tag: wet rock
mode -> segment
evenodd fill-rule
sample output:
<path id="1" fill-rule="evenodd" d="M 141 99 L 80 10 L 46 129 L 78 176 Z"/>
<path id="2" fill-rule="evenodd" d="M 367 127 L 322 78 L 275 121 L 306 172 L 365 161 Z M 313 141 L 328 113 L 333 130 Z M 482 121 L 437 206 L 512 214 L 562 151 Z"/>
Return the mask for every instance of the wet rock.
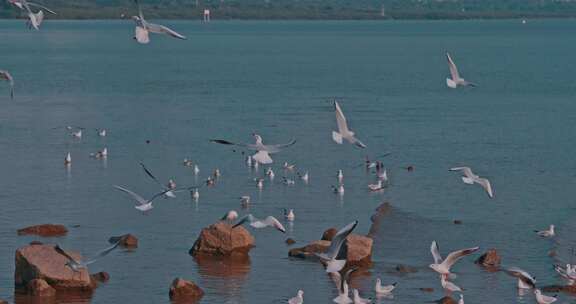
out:
<path id="1" fill-rule="evenodd" d="M 291 238 L 287 238 L 289 239 L 286 239 L 285 243 L 288 245 L 292 245 L 296 243 L 297 242 L 293 239 Z"/>
<path id="2" fill-rule="evenodd" d="M 540 289 L 544 292 L 563 292 L 571 294 L 576 294 L 576 285 L 564 285 L 566 286 L 558 285 L 553 285 L 549 286 L 545 286 Z"/>
<path id="3" fill-rule="evenodd" d="M 434 288 L 424 287 L 426 288 L 419 288 L 420 291 L 427 292 L 434 292 Z"/>
<path id="4" fill-rule="evenodd" d="M 28 244 L 32 245 L 42 245 L 43 243 L 39 241 L 33 241 Z"/>
<path id="5" fill-rule="evenodd" d="M 448 296 L 446 296 L 436 301 L 436 303 L 443 304 L 457 304 L 457 301 L 454 299 Z"/>
<path id="6" fill-rule="evenodd" d="M 371 217 L 372 224 L 367 235 L 369 237 L 374 238 L 374 237 L 379 230 L 379 227 L 382 221 L 385 217 L 387 215 L 391 212 L 392 208 L 392 206 L 389 202 L 385 202 L 381 204 L 375 209 L 375 212 Z"/>
<path id="7" fill-rule="evenodd" d="M 179 278 L 175 278 L 170 287 L 169 294 L 170 300 L 175 302 L 188 303 L 198 301 L 204 294 L 202 289 L 192 282 L 188 281 Z"/>
<path id="8" fill-rule="evenodd" d="M 56 290 L 48 284 L 45 280 L 41 279 L 35 279 L 31 281 L 30 281 L 27 286 L 27 293 L 32 296 L 43 297 L 52 297 L 56 295 Z"/>
<path id="9" fill-rule="evenodd" d="M 397 272 L 406 274 L 407 273 L 416 273 L 417 271 L 417 269 L 413 267 L 406 265 L 400 264 L 396 266 L 395 269 Z"/>
<path id="10" fill-rule="evenodd" d="M 368 237 L 355 234 L 350 234 L 347 238 L 347 266 L 357 266 L 362 267 L 371 265 L 371 257 L 373 240 Z M 321 253 L 326 251 L 329 247 L 331 242 L 323 240 L 316 240 L 303 247 L 291 249 L 289 252 L 289 256 L 293 257 L 316 260 L 319 260 L 314 253 Z"/>
<path id="11" fill-rule="evenodd" d="M 62 225 L 56 224 L 43 224 L 41 225 L 37 225 L 24 228 L 17 230 L 18 235 L 37 235 L 43 237 L 54 237 L 66 235 L 68 231 L 66 227 Z"/>
<path id="12" fill-rule="evenodd" d="M 478 258 L 475 262 L 477 264 L 487 267 L 497 267 L 500 265 L 501 259 L 497 252 L 497 250 L 492 248 Z"/>
<path id="13" fill-rule="evenodd" d="M 219 222 L 202 229 L 201 233 L 191 249 L 190 248 L 189 254 L 194 256 L 197 255 L 202 254 L 218 256 L 247 255 L 251 248 L 254 247 L 254 238 L 244 227 L 240 226 L 233 228 L 231 224 L 224 222 Z"/>
<path id="14" fill-rule="evenodd" d="M 87 269 L 82 269 L 76 273 L 64 264 L 69 260 L 54 250 L 54 245 L 28 245 L 16 250 L 15 257 L 15 270 L 14 279 L 16 288 L 25 289 L 32 280 L 41 279 L 45 281 L 53 288 L 57 290 L 78 291 L 92 291 L 95 287 L 91 282 Z M 81 259 L 81 255 L 75 252 L 67 251 L 74 259 Z"/>
<path id="15" fill-rule="evenodd" d="M 121 242 L 118 244 L 122 247 L 127 248 L 137 248 L 138 246 L 138 240 L 134 235 L 130 234 L 126 234 L 121 236 L 112 237 L 107 241 L 112 244 L 119 242 Z"/>
<path id="16" fill-rule="evenodd" d="M 110 275 L 106 272 L 99 272 L 97 273 L 91 274 L 90 277 L 93 282 L 104 283 L 108 282 L 110 278 Z"/>
<path id="17" fill-rule="evenodd" d="M 325 231 L 324 232 L 320 240 L 331 241 L 333 237 L 337 234 L 338 230 L 334 228 L 330 228 Z"/>

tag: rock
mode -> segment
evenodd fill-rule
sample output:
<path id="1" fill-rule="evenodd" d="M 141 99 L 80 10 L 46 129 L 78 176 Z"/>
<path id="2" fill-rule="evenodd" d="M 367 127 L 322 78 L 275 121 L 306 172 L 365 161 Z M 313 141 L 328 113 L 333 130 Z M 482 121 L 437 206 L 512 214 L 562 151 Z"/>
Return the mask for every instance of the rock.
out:
<path id="1" fill-rule="evenodd" d="M 553 285 L 549 286 L 545 286 L 540 289 L 544 292 L 563 292 L 572 294 L 576 294 L 576 285 L 568 285 L 564 286 L 560 285 Z"/>
<path id="2" fill-rule="evenodd" d="M 324 232 L 320 240 L 331 241 L 334 236 L 335 236 L 338 231 L 338 230 L 334 228 L 330 228 L 325 231 Z"/>
<path id="3" fill-rule="evenodd" d="M 8 304 L 10 303 L 4 300 L 0 300 L 0 304 Z"/>
<path id="4" fill-rule="evenodd" d="M 39 241 L 33 241 L 28 244 L 32 245 L 42 245 L 43 243 Z"/>
<path id="5" fill-rule="evenodd" d="M 169 294 L 170 300 L 177 302 L 194 302 L 200 299 L 204 294 L 202 289 L 192 282 L 188 281 L 179 278 L 175 278 L 170 287 Z"/>
<path id="6" fill-rule="evenodd" d="M 138 246 L 138 240 L 134 235 L 130 234 L 126 234 L 121 236 L 111 237 L 108 241 L 113 244 L 119 242 L 121 242 L 118 244 L 122 247 L 127 248 L 137 248 Z"/>
<path id="7" fill-rule="evenodd" d="M 436 301 L 436 303 L 443 304 L 457 304 L 457 301 L 454 299 L 448 296 L 446 296 Z"/>
<path id="8" fill-rule="evenodd" d="M 218 222 L 201 230 L 201 233 L 191 249 L 190 248 L 189 254 L 195 256 L 195 255 L 204 254 L 218 256 L 247 255 L 251 248 L 254 247 L 254 238 L 244 227 L 240 226 L 234 228 L 228 223 L 222 222 Z"/>
<path id="9" fill-rule="evenodd" d="M 500 265 L 501 259 L 496 250 L 492 248 L 478 258 L 475 262 L 477 264 L 487 267 L 497 267 Z"/>
<path id="10" fill-rule="evenodd" d="M 371 265 L 371 257 L 373 241 L 371 238 L 355 234 L 350 234 L 347 238 L 347 266 L 367 266 Z M 318 260 L 314 253 L 321 253 L 326 251 L 329 247 L 331 242 L 323 240 L 318 240 L 310 243 L 304 247 L 291 249 L 289 252 L 289 256 L 294 257 L 308 259 Z"/>
<path id="11" fill-rule="evenodd" d="M 41 279 L 45 281 L 52 287 L 57 290 L 78 291 L 92 291 L 95 287 L 91 282 L 89 274 L 87 269 L 82 269 L 76 273 L 64 264 L 69 261 L 54 249 L 54 245 L 29 245 L 17 249 L 15 255 L 15 272 L 14 276 L 15 284 L 15 288 L 25 289 L 31 281 L 35 279 Z M 81 259 L 81 255 L 75 252 L 68 251 L 68 254 L 77 259 Z"/>
<path id="12" fill-rule="evenodd" d="M 41 279 L 34 279 L 29 282 L 27 286 L 27 293 L 32 296 L 45 297 L 52 297 L 56 295 L 56 290 L 48 284 L 45 280 Z"/>
<path id="13" fill-rule="evenodd" d="M 400 264 L 396 266 L 395 270 L 400 273 L 416 273 L 417 271 L 417 269 L 413 267 L 401 264 Z"/>
<path id="14" fill-rule="evenodd" d="M 420 288 L 418 289 L 424 292 L 434 292 L 434 288 L 424 287 L 426 288 Z"/>
<path id="15" fill-rule="evenodd" d="M 374 237 L 379 230 L 379 227 L 384 217 L 390 213 L 392 209 L 392 205 L 387 202 L 385 202 L 381 204 L 375 209 L 375 212 L 371 217 L 372 224 L 367 235 L 369 237 L 374 238 Z"/>
<path id="16" fill-rule="evenodd" d="M 95 282 L 104 283 L 108 282 L 110 278 L 110 275 L 106 272 L 99 272 L 90 275 L 91 280 Z"/>
<path id="17" fill-rule="evenodd" d="M 289 239 L 286 239 L 285 243 L 288 245 L 292 245 L 296 243 L 297 242 L 293 239 L 291 238 L 287 238 Z"/>
<path id="18" fill-rule="evenodd" d="M 66 227 L 62 225 L 56 224 L 58 225 L 52 224 L 44 224 L 40 225 L 32 226 L 20 229 L 17 231 L 18 235 L 38 235 L 42 237 L 54 237 L 66 235 L 68 231 Z"/>

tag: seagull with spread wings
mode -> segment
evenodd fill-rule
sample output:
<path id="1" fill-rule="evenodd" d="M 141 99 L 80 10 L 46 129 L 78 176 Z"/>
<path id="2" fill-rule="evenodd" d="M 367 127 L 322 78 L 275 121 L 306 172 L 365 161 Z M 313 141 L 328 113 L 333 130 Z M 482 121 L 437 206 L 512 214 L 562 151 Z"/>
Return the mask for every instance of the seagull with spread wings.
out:
<path id="1" fill-rule="evenodd" d="M 146 44 L 150 42 L 149 33 L 165 34 L 183 40 L 187 39 L 186 37 L 167 27 L 162 25 L 150 23 L 144 19 L 143 12 L 138 0 L 134 0 L 138 8 L 138 16 L 133 16 L 132 18 L 136 24 L 134 40 L 135 38 L 139 44 Z"/>
<path id="2" fill-rule="evenodd" d="M 469 86 L 474 87 L 477 86 L 473 83 L 469 82 L 462 78 L 460 76 L 458 69 L 456 65 L 452 59 L 449 53 L 446 53 L 446 55 L 448 62 L 451 77 L 446 79 L 447 86 L 454 89 L 458 87 L 459 86 Z"/>
<path id="3" fill-rule="evenodd" d="M 237 143 L 231 142 L 226 140 L 218 139 L 211 139 L 210 141 L 214 143 L 222 144 L 227 145 L 233 145 L 243 147 L 248 149 L 257 151 L 258 152 L 251 157 L 257 162 L 263 164 L 269 164 L 273 163 L 273 161 L 269 154 L 279 153 L 283 149 L 290 146 L 294 145 L 296 142 L 295 138 L 288 143 L 284 144 L 265 145 L 260 135 L 254 133 L 252 134 L 255 139 L 255 144 Z"/>
<path id="4" fill-rule="evenodd" d="M 346 239 L 350 233 L 354 230 L 358 223 L 358 221 L 356 220 L 339 230 L 333 238 L 327 251 L 323 253 L 315 253 L 320 259 L 326 263 L 326 272 L 337 272 L 341 270 L 345 266 L 347 259 L 347 246 Z"/>
<path id="5" fill-rule="evenodd" d="M 359 140 L 355 137 L 355 133 L 348 128 L 347 120 L 342 111 L 337 101 L 334 101 L 334 104 L 337 124 L 338 128 L 338 132 L 332 130 L 332 137 L 334 141 L 338 144 L 342 144 L 344 138 L 350 143 L 355 145 L 361 148 L 366 148 L 366 145 Z"/>
<path id="6" fill-rule="evenodd" d="M 152 204 L 153 200 L 165 194 L 168 191 L 164 191 L 153 195 L 150 199 L 146 200 L 141 196 L 128 189 L 124 188 L 120 186 L 114 185 L 113 187 L 128 194 L 139 204 L 135 206 L 136 209 L 141 211 L 144 212 L 151 210 L 153 208 Z"/>
<path id="7" fill-rule="evenodd" d="M 452 252 L 443 260 L 440 254 L 438 246 L 436 241 L 433 241 L 431 245 L 431 252 L 435 263 L 429 265 L 430 269 L 431 268 L 442 275 L 450 275 L 450 268 L 459 260 L 463 257 L 471 254 L 479 250 L 479 247 L 468 248 Z"/>
<path id="8" fill-rule="evenodd" d="M 255 218 L 252 214 L 248 214 L 239 221 L 239 222 L 232 226 L 232 228 L 234 228 L 241 225 L 245 223 L 249 223 L 250 226 L 254 228 L 260 229 L 261 228 L 272 227 L 282 232 L 283 233 L 287 232 L 286 231 L 284 227 L 275 217 L 271 216 L 266 217 L 264 220 L 262 220 Z"/>
<path id="9" fill-rule="evenodd" d="M 494 193 L 491 184 L 489 180 L 485 178 L 482 178 L 472 172 L 471 168 L 467 167 L 454 167 L 456 168 L 451 168 L 450 171 L 460 171 L 465 175 L 462 177 L 462 181 L 466 184 L 471 184 L 469 185 L 476 183 L 480 185 L 486 192 L 490 198 L 494 198 Z"/>
<path id="10" fill-rule="evenodd" d="M 65 265 L 71 268 L 75 272 L 77 272 L 84 268 L 85 269 L 90 264 L 94 263 L 99 259 L 105 256 L 119 246 L 119 241 L 107 248 L 98 252 L 95 256 L 88 260 L 77 260 L 69 255 L 67 252 L 58 245 L 53 248 L 60 254 L 67 258 L 68 260 Z"/>

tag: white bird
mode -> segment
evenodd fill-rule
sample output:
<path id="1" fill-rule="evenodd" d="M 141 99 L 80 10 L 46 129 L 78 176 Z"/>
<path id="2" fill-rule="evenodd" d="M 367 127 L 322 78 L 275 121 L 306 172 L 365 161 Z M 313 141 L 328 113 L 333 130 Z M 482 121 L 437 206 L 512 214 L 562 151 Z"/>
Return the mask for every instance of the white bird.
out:
<path id="1" fill-rule="evenodd" d="M 219 178 L 221 176 L 221 172 L 220 171 L 217 167 L 213 173 L 213 175 L 215 178 Z"/>
<path id="2" fill-rule="evenodd" d="M 456 292 L 462 292 L 462 289 L 458 286 L 452 282 L 451 282 L 446 279 L 446 275 L 440 275 L 441 283 L 442 287 L 447 291 L 451 293 Z"/>
<path id="3" fill-rule="evenodd" d="M 68 152 L 65 158 L 64 164 L 67 165 L 71 165 L 71 163 L 72 161 L 70 152 Z"/>
<path id="4" fill-rule="evenodd" d="M 250 203 L 250 196 L 241 196 L 240 199 L 242 207 L 246 208 Z"/>
<path id="5" fill-rule="evenodd" d="M 288 162 L 284 162 L 283 167 L 286 170 L 290 170 L 290 171 L 294 169 L 295 167 L 295 165 L 293 164 L 289 164 Z"/>
<path id="6" fill-rule="evenodd" d="M 272 227 L 284 233 L 286 232 L 285 228 L 284 227 L 275 217 L 271 216 L 266 217 L 264 220 L 262 220 L 255 218 L 252 214 L 248 214 L 241 220 L 236 224 L 232 227 L 234 228 L 247 222 L 254 228 L 258 228 Z"/>
<path id="7" fill-rule="evenodd" d="M 102 137 L 106 137 L 107 133 L 106 129 L 97 129 L 98 135 L 98 136 Z"/>
<path id="8" fill-rule="evenodd" d="M 138 7 L 138 16 L 132 16 L 132 19 L 136 22 L 135 33 L 134 37 L 138 43 L 145 44 L 150 43 L 149 33 L 166 34 L 175 38 L 186 40 L 186 37 L 167 27 L 162 25 L 150 23 L 144 19 L 141 7 L 138 0 L 134 0 Z"/>
<path id="9" fill-rule="evenodd" d="M 169 186 L 162 184 L 152 173 L 141 161 L 140 164 L 142 168 L 148 177 L 149 177 L 161 187 L 164 192 L 165 197 L 171 198 L 175 198 L 176 197 L 175 193 L 174 188 L 171 188 L 172 184 L 169 183 Z M 174 182 L 171 180 L 170 180 L 170 181 Z"/>
<path id="10" fill-rule="evenodd" d="M 391 285 L 382 286 L 380 277 L 376 279 L 375 289 L 376 293 L 381 295 L 385 295 L 393 293 L 392 292 L 395 288 L 397 284 L 398 283 L 389 284 Z"/>
<path id="11" fill-rule="evenodd" d="M 304 183 L 308 183 L 309 181 L 309 173 L 307 170 L 304 175 L 301 175 L 299 172 L 298 175 L 300 178 Z"/>
<path id="12" fill-rule="evenodd" d="M 262 190 L 264 185 L 263 182 L 264 180 L 260 178 L 259 177 L 256 181 L 256 186 L 261 190 Z"/>
<path id="13" fill-rule="evenodd" d="M 56 12 L 46 7 L 36 3 L 31 2 L 24 0 L 8 0 L 9 3 L 23 10 L 25 9 L 25 4 L 27 4 L 29 6 L 37 7 L 43 10 L 45 10 L 52 14 L 56 15 Z"/>
<path id="14" fill-rule="evenodd" d="M 465 304 L 464 301 L 464 299 L 463 294 L 460 294 L 460 298 L 458 302 L 458 304 Z"/>
<path id="15" fill-rule="evenodd" d="M 283 177 L 283 183 L 286 185 L 294 185 L 295 183 L 296 182 L 292 179 L 288 179 L 290 178 Z"/>
<path id="16" fill-rule="evenodd" d="M 547 296 L 541 293 L 542 292 L 538 289 L 535 289 L 534 292 L 536 299 L 539 304 L 550 304 L 556 301 L 558 301 L 557 300 L 556 296 Z"/>
<path id="17" fill-rule="evenodd" d="M 273 180 L 275 176 L 275 174 L 272 168 L 269 167 L 268 169 L 267 167 L 266 174 L 269 178 L 271 180 Z"/>
<path id="18" fill-rule="evenodd" d="M 534 230 L 534 232 L 536 232 L 538 236 L 545 237 L 547 237 L 546 238 L 555 236 L 555 225 L 550 225 L 548 230 L 541 230 L 543 231 Z"/>
<path id="19" fill-rule="evenodd" d="M 230 210 L 220 219 L 222 220 L 229 221 L 233 221 L 237 219 L 238 217 L 238 213 L 234 210 Z"/>
<path id="20" fill-rule="evenodd" d="M 338 194 L 343 195 L 345 191 L 344 186 L 345 185 L 341 184 L 340 185 L 336 187 L 337 186 L 332 186 L 333 190 L 334 193 Z"/>
<path id="21" fill-rule="evenodd" d="M 347 121 L 337 101 L 334 101 L 334 104 L 338 129 L 338 132 L 332 130 L 332 137 L 334 141 L 338 144 L 342 144 L 344 138 L 350 143 L 355 145 L 361 148 L 366 148 L 366 145 L 364 144 L 354 136 L 355 133 L 348 129 Z"/>
<path id="22" fill-rule="evenodd" d="M 191 197 L 196 201 L 198 201 L 200 196 L 200 194 L 198 188 L 193 188 L 191 192 Z"/>
<path id="23" fill-rule="evenodd" d="M 384 189 L 382 182 L 383 181 L 379 179 L 376 184 L 369 184 L 368 187 L 370 191 L 379 191 Z"/>
<path id="24" fill-rule="evenodd" d="M 511 267 L 511 268 L 506 269 L 506 273 L 518 279 L 518 281 L 517 285 L 518 289 L 531 289 L 536 288 L 536 279 L 531 275 L 527 272 L 519 268 L 515 267 Z"/>
<path id="25" fill-rule="evenodd" d="M 461 171 L 465 175 L 462 177 L 462 181 L 467 184 L 472 184 L 476 183 L 482 186 L 487 193 L 490 198 L 494 198 L 494 194 L 490 183 L 488 179 L 479 177 L 478 175 L 474 174 L 470 168 L 468 167 L 454 167 L 456 168 L 451 168 L 450 171 Z"/>
<path id="26" fill-rule="evenodd" d="M 166 186 L 166 187 L 172 190 L 176 189 L 176 185 L 177 186 L 174 180 L 170 179 L 169 180 Z"/>
<path id="27" fill-rule="evenodd" d="M 78 139 L 82 138 L 83 133 L 82 130 L 83 129 L 79 129 L 71 133 L 71 136 Z"/>
<path id="28" fill-rule="evenodd" d="M 450 253 L 446 258 L 447 259 L 442 260 L 436 241 L 433 241 L 431 247 L 431 252 L 434 259 L 434 263 L 429 265 L 433 270 L 443 275 L 450 275 L 450 268 L 460 259 L 465 256 L 473 253 L 477 251 L 480 247 L 476 247 L 455 251 Z"/>
<path id="29" fill-rule="evenodd" d="M 194 167 L 193 171 L 195 175 L 198 175 L 200 171 L 199 167 L 196 165 L 194 165 Z"/>
<path id="30" fill-rule="evenodd" d="M 298 290 L 297 295 L 297 296 L 292 298 L 288 300 L 288 304 L 303 304 L 303 296 L 304 292 L 302 290 Z"/>
<path id="31" fill-rule="evenodd" d="M 339 230 L 333 238 L 327 251 L 323 253 L 315 253 L 320 259 L 326 263 L 326 272 L 337 272 L 341 270 L 345 265 L 347 260 L 347 252 L 346 239 L 350 233 L 354 230 L 358 223 L 358 221 L 356 220 Z"/>
<path id="32" fill-rule="evenodd" d="M 351 268 L 346 271 L 343 276 L 338 272 L 333 272 L 329 273 L 330 277 L 332 278 L 338 289 L 338 296 L 332 301 L 339 304 L 349 304 L 354 302 L 349 296 L 349 287 L 347 282 L 349 277 L 350 273 L 356 270 L 358 268 Z"/>
<path id="33" fill-rule="evenodd" d="M 290 210 L 284 209 L 284 215 L 286 219 L 286 220 L 290 221 L 294 221 L 295 217 L 295 215 L 293 209 L 288 209 Z"/>
<path id="34" fill-rule="evenodd" d="M 95 262 L 99 259 L 105 256 L 119 246 L 119 241 L 111 246 L 99 252 L 92 258 L 88 260 L 77 260 L 69 255 L 69 254 L 58 245 L 54 246 L 55 251 L 67 258 L 68 260 L 65 265 L 71 268 L 74 272 L 78 272 L 82 269 L 86 269 L 88 265 L 89 265 Z"/>
<path id="35" fill-rule="evenodd" d="M 337 175 L 337 179 L 339 183 L 342 183 L 343 182 L 343 178 L 344 178 L 343 172 L 342 170 L 338 170 Z"/>
<path id="36" fill-rule="evenodd" d="M 101 150 L 96 152 L 97 153 L 91 153 L 90 156 L 97 159 L 106 159 L 108 155 L 108 151 L 107 148 L 105 148 Z"/>
<path id="37" fill-rule="evenodd" d="M 388 180 L 387 170 L 385 169 L 381 171 L 376 172 L 378 173 L 377 174 L 378 179 L 384 182 L 387 182 Z"/>
<path id="38" fill-rule="evenodd" d="M 372 303 L 372 300 L 370 299 L 360 297 L 359 293 L 357 289 L 353 289 L 353 298 L 354 304 L 367 304 Z"/>
<path id="39" fill-rule="evenodd" d="M 457 67 L 453 61 L 449 53 L 446 53 L 447 58 L 451 77 L 446 79 L 447 86 L 454 89 L 458 87 L 459 86 L 469 86 L 474 87 L 477 86 L 473 83 L 467 81 L 460 77 L 459 72 Z"/>
<path id="40" fill-rule="evenodd" d="M 270 156 L 270 154 L 278 153 L 284 148 L 294 145 L 297 140 L 293 140 L 286 144 L 264 145 L 261 135 L 255 134 L 252 134 L 255 139 L 255 144 L 235 143 L 225 140 L 217 139 L 213 139 L 209 141 L 220 144 L 230 145 L 234 145 L 257 151 L 258 152 L 251 157 L 258 163 L 265 164 L 269 164 L 274 163 Z"/>
<path id="41" fill-rule="evenodd" d="M 12 100 L 14 97 L 14 80 L 12 76 L 9 72 L 4 70 L 0 70 L 0 80 L 3 80 L 8 81 L 8 82 L 10 86 L 10 94 Z"/>
<path id="42" fill-rule="evenodd" d="M 558 273 L 564 278 L 572 282 L 576 281 L 576 267 L 569 264 L 566 264 L 566 268 L 562 268 L 561 266 L 557 265 L 553 266 L 557 273 Z"/>
<path id="43" fill-rule="evenodd" d="M 56 14 L 55 12 L 44 6 L 24 0 L 8 0 L 8 2 L 16 6 L 22 10 L 26 13 L 29 19 L 27 22 L 28 27 L 38 30 L 43 20 L 44 16 L 43 10 L 45 10 L 52 14 Z M 39 13 L 33 13 L 31 7 L 36 7 L 40 8 Z"/>
<path id="44" fill-rule="evenodd" d="M 165 191 L 158 193 L 154 195 L 149 199 L 147 200 L 143 198 L 139 195 L 127 189 L 120 186 L 114 185 L 114 188 L 129 194 L 139 204 L 135 206 L 136 209 L 141 211 L 143 212 L 151 210 L 153 208 L 152 204 L 153 200 L 163 195 L 164 195 Z"/>
<path id="45" fill-rule="evenodd" d="M 246 159 L 246 163 L 248 167 L 252 167 L 252 158 L 251 156 L 247 156 Z"/>

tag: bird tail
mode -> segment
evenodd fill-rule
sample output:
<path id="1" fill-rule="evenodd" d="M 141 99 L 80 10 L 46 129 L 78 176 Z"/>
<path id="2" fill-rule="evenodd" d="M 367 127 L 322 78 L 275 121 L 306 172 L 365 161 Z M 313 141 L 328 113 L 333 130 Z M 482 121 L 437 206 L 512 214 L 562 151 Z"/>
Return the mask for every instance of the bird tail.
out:
<path id="1" fill-rule="evenodd" d="M 343 142 L 343 138 L 341 134 L 337 132 L 333 131 L 332 134 L 332 139 L 338 144 L 342 144 Z"/>

